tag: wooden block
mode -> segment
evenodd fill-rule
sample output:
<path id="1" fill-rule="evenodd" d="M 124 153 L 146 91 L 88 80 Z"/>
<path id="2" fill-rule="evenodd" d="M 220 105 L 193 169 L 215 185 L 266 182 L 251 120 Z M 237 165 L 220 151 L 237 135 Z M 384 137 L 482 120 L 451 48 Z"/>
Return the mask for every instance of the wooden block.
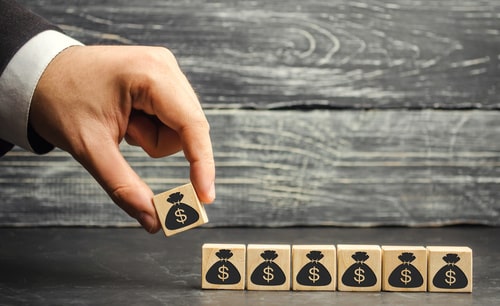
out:
<path id="1" fill-rule="evenodd" d="M 247 290 L 290 290 L 290 245 L 250 244 L 247 247 Z"/>
<path id="2" fill-rule="evenodd" d="M 202 289 L 220 289 L 245 290 L 246 246 L 243 244 L 219 244 L 207 243 L 202 246 Z"/>
<path id="3" fill-rule="evenodd" d="M 381 250 L 380 246 L 374 245 L 347 245 L 339 244 L 337 247 L 337 257 L 338 263 L 337 268 L 338 274 L 338 278 L 337 282 L 339 291 L 381 291 Z"/>
<path id="4" fill-rule="evenodd" d="M 178 233 L 201 225 L 208 222 L 208 219 L 204 207 L 200 202 L 192 185 L 190 183 L 153 196 L 153 201 L 165 234 L 167 237 Z"/>
<path id="5" fill-rule="evenodd" d="M 292 289 L 295 290 L 322 291 L 335 291 L 336 285 L 336 249 L 334 245 L 292 245 Z"/>
<path id="6" fill-rule="evenodd" d="M 473 284 L 473 265 L 472 250 L 468 247 L 428 246 L 428 291 L 433 292 L 472 292 Z"/>
<path id="7" fill-rule="evenodd" d="M 427 291 L 427 249 L 422 246 L 382 246 L 382 290 L 389 291 Z"/>

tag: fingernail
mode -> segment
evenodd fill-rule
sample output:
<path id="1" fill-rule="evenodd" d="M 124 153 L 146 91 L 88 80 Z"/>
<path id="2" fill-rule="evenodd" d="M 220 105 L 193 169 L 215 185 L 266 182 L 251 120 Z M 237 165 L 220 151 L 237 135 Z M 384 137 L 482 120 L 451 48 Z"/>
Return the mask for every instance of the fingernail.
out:
<path id="1" fill-rule="evenodd" d="M 155 225 L 155 221 L 153 217 L 146 213 L 141 213 L 137 220 L 141 225 L 147 232 L 152 233 L 153 229 Z"/>
<path id="2" fill-rule="evenodd" d="M 212 183 L 209 190 L 209 195 L 212 200 L 213 201 L 214 201 L 216 197 L 215 182 L 212 182 Z"/>

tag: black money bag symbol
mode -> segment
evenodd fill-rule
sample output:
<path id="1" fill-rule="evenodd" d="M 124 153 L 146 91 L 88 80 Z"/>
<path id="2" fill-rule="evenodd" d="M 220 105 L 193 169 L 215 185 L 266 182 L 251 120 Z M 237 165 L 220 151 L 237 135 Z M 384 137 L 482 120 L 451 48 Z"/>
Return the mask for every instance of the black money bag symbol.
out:
<path id="1" fill-rule="evenodd" d="M 310 261 L 301 269 L 297 275 L 296 279 L 299 284 L 307 286 L 324 286 L 330 284 L 332 279 L 330 274 L 328 270 L 319 262 L 324 256 L 320 251 L 310 251 L 306 256 Z"/>
<path id="2" fill-rule="evenodd" d="M 286 280 L 285 274 L 282 270 L 274 261 L 278 256 L 275 251 L 271 250 L 267 250 L 259 255 L 265 260 L 257 266 L 251 275 L 251 280 L 254 284 L 259 285 L 273 286 L 280 285 L 284 284 Z"/>
<path id="3" fill-rule="evenodd" d="M 442 258 L 446 263 L 435 275 L 433 279 L 433 285 L 438 288 L 453 289 L 459 289 L 464 288 L 468 285 L 468 280 L 465 274 L 456 264 L 461 258 L 456 254 L 447 254 Z"/>
<path id="4" fill-rule="evenodd" d="M 399 260 L 403 263 L 396 267 L 390 275 L 388 280 L 390 285 L 395 287 L 406 288 L 416 288 L 422 286 L 423 282 L 423 278 L 421 274 L 416 267 L 410 263 L 416 259 L 413 253 L 409 252 L 404 252 L 398 256 Z"/>
<path id="5" fill-rule="evenodd" d="M 189 225 L 194 223 L 198 221 L 199 217 L 198 213 L 195 209 L 190 206 L 186 204 L 181 202 L 184 196 L 181 192 L 176 192 L 169 195 L 167 201 L 173 205 L 169 210 L 166 217 L 165 221 L 165 225 L 167 229 L 172 230 L 178 229 Z"/>
<path id="6" fill-rule="evenodd" d="M 209 283 L 216 284 L 236 284 L 240 282 L 241 278 L 240 274 L 238 270 L 229 260 L 233 255 L 232 250 L 224 249 L 220 249 L 216 254 L 220 261 L 215 262 L 208 271 L 206 275 L 206 279 Z"/>
<path id="7" fill-rule="evenodd" d="M 350 266 L 344 273 L 342 277 L 342 283 L 347 286 L 360 287 L 369 287 L 375 285 L 377 281 L 376 275 L 370 267 L 364 263 L 369 257 L 366 252 L 356 252 L 351 256 L 356 262 Z"/>

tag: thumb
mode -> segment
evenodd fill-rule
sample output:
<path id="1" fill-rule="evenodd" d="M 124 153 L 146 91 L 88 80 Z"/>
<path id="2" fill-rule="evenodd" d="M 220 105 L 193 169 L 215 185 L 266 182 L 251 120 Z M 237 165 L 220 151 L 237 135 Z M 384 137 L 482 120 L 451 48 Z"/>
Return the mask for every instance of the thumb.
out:
<path id="1" fill-rule="evenodd" d="M 155 233 L 160 229 L 160 225 L 156 211 L 152 202 L 153 196 L 153 192 L 141 179 L 130 166 L 121 153 L 118 144 L 111 140 L 105 141 L 92 141 L 93 144 L 87 145 L 84 153 L 75 158 L 87 169 L 103 188 L 117 205 L 133 218 L 137 219 L 144 229 L 151 233 Z"/>

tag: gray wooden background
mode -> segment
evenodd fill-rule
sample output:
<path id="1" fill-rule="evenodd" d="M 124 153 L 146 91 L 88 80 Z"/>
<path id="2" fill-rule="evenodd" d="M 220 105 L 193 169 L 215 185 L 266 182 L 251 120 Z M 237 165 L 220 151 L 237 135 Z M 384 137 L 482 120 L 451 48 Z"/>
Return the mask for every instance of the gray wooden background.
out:
<path id="1" fill-rule="evenodd" d="M 66 32 L 87 44 L 141 44 L 166 46 L 174 52 L 199 95 L 210 121 L 217 168 L 217 201 L 207 208 L 211 226 L 279 226 L 312 225 L 362 226 L 387 225 L 430 226 L 462 223 L 500 226 L 500 1 L 424 1 L 402 0 L 383 1 L 303 0 L 210 1 L 192 0 L 68 0 L 62 1 L 22 0 L 24 4 L 61 26 Z M 129 226 L 137 224 L 114 205 L 89 175 L 65 153 L 57 150 L 44 156 L 38 156 L 16 149 L 0 160 L 0 226 L 56 225 Z M 187 182 L 188 166 L 182 154 L 162 159 L 151 159 L 139 150 L 123 144 L 123 154 L 156 193 Z"/>

